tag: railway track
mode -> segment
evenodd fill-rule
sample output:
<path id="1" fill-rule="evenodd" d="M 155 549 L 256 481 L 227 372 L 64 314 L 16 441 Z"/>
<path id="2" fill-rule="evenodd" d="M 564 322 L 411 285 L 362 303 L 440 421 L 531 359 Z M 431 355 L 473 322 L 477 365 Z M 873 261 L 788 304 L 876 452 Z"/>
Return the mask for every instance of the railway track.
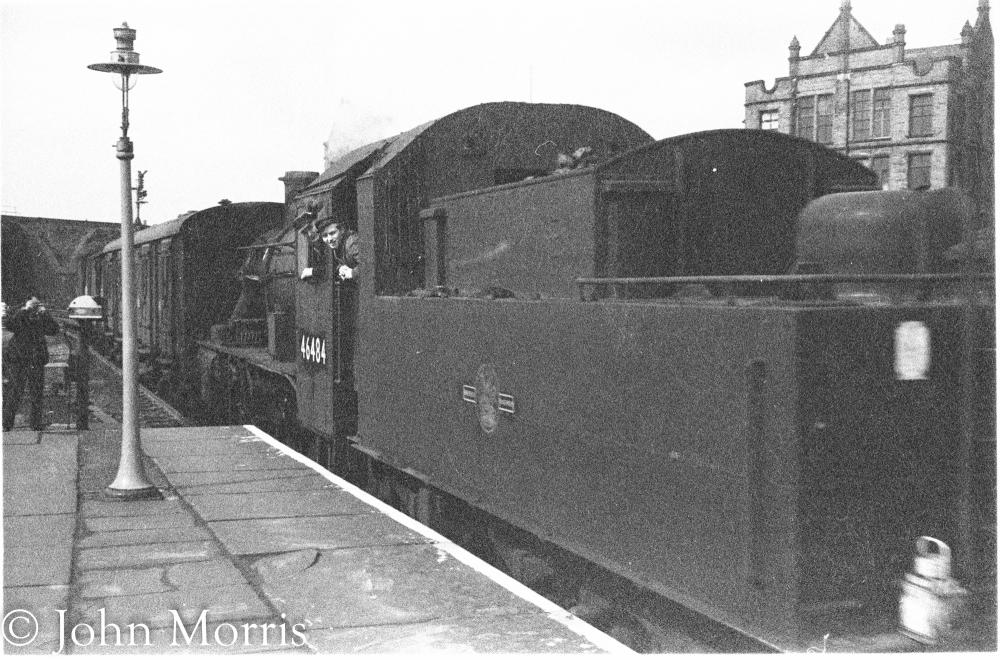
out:
<path id="1" fill-rule="evenodd" d="M 138 389 L 138 413 L 140 426 L 157 428 L 191 426 L 191 422 L 166 401 L 148 389 L 140 385 Z M 120 423 L 122 406 L 121 397 L 121 372 L 119 368 L 102 356 L 92 353 L 91 370 L 92 403 L 93 401 L 93 385 L 95 376 L 104 380 L 107 384 L 102 389 L 102 402 L 99 408 Z"/>
<path id="2" fill-rule="evenodd" d="M 91 351 L 89 374 L 89 394 L 91 414 L 120 424 L 122 419 L 122 377 L 120 367 L 95 351 Z M 192 422 L 169 403 L 145 387 L 139 385 L 138 390 L 139 426 L 153 428 L 191 426 Z M 72 333 L 68 333 L 66 341 L 50 346 L 50 362 L 68 363 L 71 350 L 68 343 L 77 341 Z M 74 404 L 75 391 L 65 391 L 65 405 L 71 408 Z M 72 384 L 67 383 L 64 387 L 73 388 Z M 70 409 L 70 417 L 75 419 Z"/>

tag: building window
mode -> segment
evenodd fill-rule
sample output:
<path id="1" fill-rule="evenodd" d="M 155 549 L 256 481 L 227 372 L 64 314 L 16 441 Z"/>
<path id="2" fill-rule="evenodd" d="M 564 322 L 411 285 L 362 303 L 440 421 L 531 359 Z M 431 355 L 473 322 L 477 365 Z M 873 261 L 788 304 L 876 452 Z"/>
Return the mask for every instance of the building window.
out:
<path id="1" fill-rule="evenodd" d="M 796 116 L 797 124 L 797 130 L 796 134 L 800 137 L 812 140 L 816 136 L 814 135 L 815 125 L 815 97 L 811 96 L 798 98 Z"/>
<path id="2" fill-rule="evenodd" d="M 910 96 L 909 129 L 909 133 L 910 137 L 920 137 L 932 135 L 933 98 L 931 94 L 923 94 Z"/>
<path id="3" fill-rule="evenodd" d="M 908 158 L 907 185 L 909 189 L 916 190 L 922 190 L 930 188 L 931 166 L 931 154 L 927 153 L 918 153 L 916 154 L 910 154 Z"/>
<path id="4" fill-rule="evenodd" d="M 872 129 L 872 137 L 877 138 L 890 138 L 891 97 L 889 88 L 880 88 L 873 90 L 873 97 L 872 108 L 873 112 Z"/>
<path id="5" fill-rule="evenodd" d="M 851 95 L 851 102 L 850 106 L 852 119 L 852 135 L 854 140 L 860 141 L 869 139 L 871 134 L 871 90 L 854 91 Z"/>
<path id="6" fill-rule="evenodd" d="M 889 179 L 890 159 L 889 155 L 877 155 L 872 157 L 871 162 L 870 169 L 877 174 L 880 189 L 889 190 Z"/>
<path id="7" fill-rule="evenodd" d="M 890 88 L 877 88 L 879 89 L 857 91 L 851 94 L 851 121 L 852 139 L 858 141 L 890 137 L 891 100 Z"/>
<path id="8" fill-rule="evenodd" d="M 832 131 L 833 125 L 833 95 L 808 96 L 800 97 L 797 102 L 796 107 L 797 136 L 822 143 L 832 143 L 833 139 Z"/>
<path id="9" fill-rule="evenodd" d="M 816 141 L 823 144 L 830 144 L 833 140 L 833 95 L 823 95 L 817 97 L 817 104 Z"/>
<path id="10" fill-rule="evenodd" d="M 778 110 L 771 109 L 762 111 L 759 114 L 759 125 L 761 130 L 778 130 Z"/>

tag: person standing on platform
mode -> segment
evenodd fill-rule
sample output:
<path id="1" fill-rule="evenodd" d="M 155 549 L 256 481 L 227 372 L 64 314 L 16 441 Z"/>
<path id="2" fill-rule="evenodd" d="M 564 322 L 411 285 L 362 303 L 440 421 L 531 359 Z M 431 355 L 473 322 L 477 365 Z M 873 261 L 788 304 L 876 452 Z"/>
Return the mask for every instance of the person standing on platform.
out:
<path id="1" fill-rule="evenodd" d="M 49 358 L 45 335 L 57 335 L 60 328 L 36 296 L 29 298 L 21 309 L 7 313 L 4 319 L 4 327 L 14 334 L 3 354 L 3 431 L 12 430 L 26 385 L 31 403 L 30 426 L 37 431 L 43 428 L 43 407 L 44 367 Z"/>

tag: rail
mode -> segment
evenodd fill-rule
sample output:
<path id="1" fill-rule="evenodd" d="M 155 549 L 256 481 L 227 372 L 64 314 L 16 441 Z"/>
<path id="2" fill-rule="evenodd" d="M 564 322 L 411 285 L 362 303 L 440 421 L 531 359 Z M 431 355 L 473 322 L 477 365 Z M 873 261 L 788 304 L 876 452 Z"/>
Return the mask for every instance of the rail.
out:
<path id="1" fill-rule="evenodd" d="M 582 301 L 593 300 L 602 297 L 594 295 L 588 298 L 585 294 L 586 286 L 623 286 L 654 285 L 679 287 L 690 285 L 699 285 L 721 289 L 721 297 L 733 296 L 738 285 L 760 285 L 786 288 L 781 293 L 790 300 L 803 299 L 795 294 L 801 294 L 805 285 L 862 284 L 917 284 L 921 289 L 945 283 L 959 283 L 967 281 L 988 282 L 995 280 L 995 273 L 975 273 L 967 275 L 963 273 L 921 274 L 824 274 L 814 273 L 809 274 L 775 275 L 706 275 L 684 276 L 620 277 L 580 277 L 575 279 Z"/>

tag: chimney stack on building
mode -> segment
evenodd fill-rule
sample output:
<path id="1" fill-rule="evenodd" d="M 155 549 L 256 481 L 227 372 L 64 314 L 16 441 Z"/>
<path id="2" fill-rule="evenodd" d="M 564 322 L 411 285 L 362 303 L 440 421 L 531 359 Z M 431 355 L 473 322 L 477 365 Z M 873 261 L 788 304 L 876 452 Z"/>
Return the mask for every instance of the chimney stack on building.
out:
<path id="1" fill-rule="evenodd" d="M 796 36 L 793 36 L 793 38 L 789 45 L 789 77 L 796 77 L 798 74 L 798 66 L 800 55 L 800 44 Z"/>
<path id="2" fill-rule="evenodd" d="M 894 63 L 898 64 L 903 62 L 905 57 L 905 36 L 906 30 L 904 24 L 896 24 L 893 33 L 894 57 Z"/>

